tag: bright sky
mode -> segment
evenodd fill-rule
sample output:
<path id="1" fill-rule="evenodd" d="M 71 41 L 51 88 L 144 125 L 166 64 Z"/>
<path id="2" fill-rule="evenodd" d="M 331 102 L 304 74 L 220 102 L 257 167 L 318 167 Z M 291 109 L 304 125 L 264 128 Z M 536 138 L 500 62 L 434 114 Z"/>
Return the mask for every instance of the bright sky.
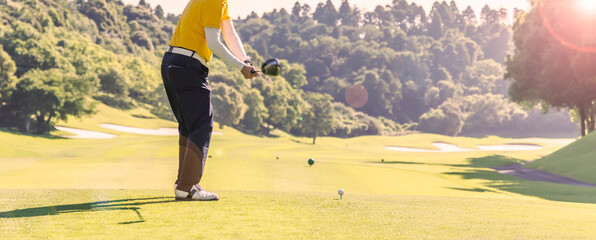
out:
<path id="1" fill-rule="evenodd" d="M 253 11 L 260 15 L 265 12 L 269 12 L 275 9 L 285 8 L 289 12 L 297 0 L 232 0 L 228 0 L 230 7 L 230 12 L 233 18 L 248 16 Z M 492 8 L 504 8 L 511 9 L 515 8 L 527 10 L 530 6 L 528 0 L 455 0 L 460 10 L 464 10 L 469 5 L 473 8 L 478 16 L 482 7 L 487 4 Z M 160 4 L 166 13 L 181 13 L 189 0 L 144 0 L 153 7 Z M 349 4 L 358 6 L 359 9 L 373 10 L 378 5 L 386 5 L 391 4 L 392 0 L 349 0 Z M 407 0 L 409 4 L 413 1 L 422 6 L 428 12 L 436 0 Z M 310 5 L 313 12 L 319 2 L 326 2 L 326 0 L 298 0 L 302 4 L 306 3 Z M 140 0 L 121 0 L 126 4 L 130 4 L 137 5 Z M 332 0 L 337 9 L 341 4 L 342 0 Z"/>

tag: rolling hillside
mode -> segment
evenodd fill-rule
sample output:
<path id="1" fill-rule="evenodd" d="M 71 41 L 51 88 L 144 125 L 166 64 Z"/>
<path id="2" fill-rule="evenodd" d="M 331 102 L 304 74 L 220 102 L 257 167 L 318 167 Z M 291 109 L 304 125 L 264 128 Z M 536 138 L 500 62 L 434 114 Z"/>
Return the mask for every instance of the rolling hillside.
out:
<path id="1" fill-rule="evenodd" d="M 573 178 L 587 182 L 596 183 L 596 176 L 594 173 L 596 170 L 596 147 L 596 134 L 593 133 L 545 157 L 528 164 L 528 166 L 534 168 Z"/>

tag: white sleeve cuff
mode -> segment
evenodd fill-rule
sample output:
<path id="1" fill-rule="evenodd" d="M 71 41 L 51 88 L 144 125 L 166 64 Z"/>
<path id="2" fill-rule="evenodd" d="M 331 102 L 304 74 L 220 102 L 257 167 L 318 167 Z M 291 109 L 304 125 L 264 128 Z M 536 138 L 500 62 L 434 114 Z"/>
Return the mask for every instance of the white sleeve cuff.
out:
<path id="1" fill-rule="evenodd" d="M 243 69 L 245 65 L 242 61 L 235 57 L 223 44 L 220 40 L 220 29 L 209 27 L 205 27 L 205 32 L 207 43 L 208 48 L 217 56 L 223 60 L 227 65 L 239 70 L 239 71 Z"/>

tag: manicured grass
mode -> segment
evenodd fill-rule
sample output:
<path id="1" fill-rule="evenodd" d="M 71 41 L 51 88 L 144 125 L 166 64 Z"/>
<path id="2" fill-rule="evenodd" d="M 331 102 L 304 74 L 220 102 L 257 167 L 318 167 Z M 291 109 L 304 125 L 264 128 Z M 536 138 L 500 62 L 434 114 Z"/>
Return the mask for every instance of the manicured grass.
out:
<path id="1" fill-rule="evenodd" d="M 347 139 L 325 137 L 317 139 L 317 145 L 310 144 L 312 139 L 296 137 L 277 131 L 272 132 L 273 138 L 247 135 L 228 127 L 220 131 L 225 135 L 214 134 L 202 186 L 219 194 L 222 200 L 216 202 L 174 202 L 172 195 L 177 166 L 177 136 L 153 136 L 119 133 L 98 127 L 98 123 L 111 123 L 137 127 L 156 128 L 175 124 L 151 118 L 140 118 L 102 106 L 108 113 L 69 122 L 68 126 L 119 134 L 118 138 L 107 140 L 93 140 L 38 137 L 0 130 L 0 236 L 7 239 L 72 238 L 104 238 L 203 239 L 370 239 L 487 238 L 491 239 L 590 238 L 596 233 L 596 188 L 567 186 L 558 184 L 529 181 L 497 173 L 489 167 L 533 160 L 549 154 L 564 146 L 566 142 L 555 139 L 458 138 L 423 134 L 396 137 L 369 136 Z M 464 148 L 472 148 L 477 144 L 532 143 L 544 146 L 543 150 L 524 152 L 402 153 L 383 149 L 389 145 L 434 149 L 432 142 L 449 142 Z M 345 190 L 344 200 L 339 201 L 337 191 L 340 187 Z M 310 168 L 307 163 L 307 158 L 315 158 L 315 164 Z"/>
<path id="2" fill-rule="evenodd" d="M 268 192 L 236 191 L 220 191 L 224 198 L 217 202 L 174 202 L 168 191 L 138 190 L 0 190 L 0 228 L 7 239 L 30 238 L 114 238 L 123 239 L 136 238 L 169 239 L 370 239 L 532 239 L 551 238 L 555 239 L 586 238 L 596 235 L 596 208 L 586 204 L 552 202 L 523 199 L 369 195 L 365 194 L 349 194 L 341 201 L 331 194 Z M 31 198 L 40 195 L 46 196 L 43 200 Z"/>

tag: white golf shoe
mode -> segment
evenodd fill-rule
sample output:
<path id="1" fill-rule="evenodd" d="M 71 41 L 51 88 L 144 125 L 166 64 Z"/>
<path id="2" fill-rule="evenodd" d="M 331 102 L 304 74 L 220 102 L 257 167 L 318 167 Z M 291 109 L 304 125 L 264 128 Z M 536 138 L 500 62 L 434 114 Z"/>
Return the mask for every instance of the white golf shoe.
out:
<path id="1" fill-rule="evenodd" d="M 218 195 L 212 192 L 205 191 L 204 189 L 200 189 L 196 186 L 198 185 L 193 185 L 190 191 L 191 192 L 187 192 L 176 189 L 177 185 L 175 183 L 175 200 L 180 201 L 214 201 L 219 200 L 219 199 Z"/>

